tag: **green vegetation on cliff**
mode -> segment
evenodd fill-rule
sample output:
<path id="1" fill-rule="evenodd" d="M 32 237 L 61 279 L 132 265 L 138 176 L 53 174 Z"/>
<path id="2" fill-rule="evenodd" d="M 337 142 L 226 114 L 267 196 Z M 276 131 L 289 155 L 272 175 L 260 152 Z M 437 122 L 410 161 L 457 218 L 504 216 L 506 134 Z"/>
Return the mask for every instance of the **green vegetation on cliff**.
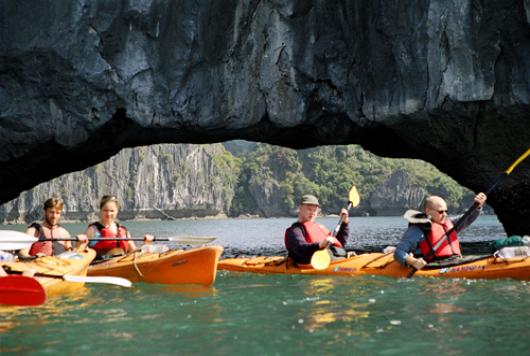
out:
<path id="1" fill-rule="evenodd" d="M 352 185 L 356 186 L 364 200 L 397 170 L 407 171 L 410 186 L 420 187 L 428 194 L 438 194 L 444 196 L 450 206 L 458 208 L 464 197 L 470 195 L 469 191 L 428 163 L 418 160 L 381 158 L 355 145 L 341 146 L 328 146 L 296 151 L 291 149 L 263 144 L 259 144 L 241 156 L 239 181 L 230 214 L 235 215 L 247 213 L 262 213 L 264 201 L 269 201 L 266 190 L 276 189 L 278 203 L 282 208 L 284 214 L 294 210 L 302 194 L 311 193 L 317 195 L 322 203 L 324 211 L 334 212 L 344 205 L 346 195 Z"/>
<path id="2" fill-rule="evenodd" d="M 346 195 L 352 185 L 356 186 L 361 196 L 361 205 L 351 214 L 400 214 L 407 208 L 416 208 L 425 194 L 437 194 L 446 198 L 452 211 L 470 205 L 470 192 L 429 164 L 417 160 L 381 158 L 355 145 L 343 146 L 328 146 L 296 151 L 283 147 L 239 141 L 233 141 L 224 145 L 158 145 L 124 150 L 111 159 L 82 171 L 62 176 L 27 191 L 18 199 L 0 207 L 0 221 L 28 221 L 40 216 L 41 203 L 50 196 L 61 196 L 67 203 L 64 218 L 90 220 L 97 209 L 99 198 L 104 194 L 115 194 L 122 202 L 121 219 L 148 218 L 161 218 L 160 209 L 173 216 L 205 216 L 225 213 L 232 216 L 255 214 L 263 216 L 292 216 L 302 194 L 312 193 L 319 197 L 324 213 L 336 213 L 345 203 Z"/>

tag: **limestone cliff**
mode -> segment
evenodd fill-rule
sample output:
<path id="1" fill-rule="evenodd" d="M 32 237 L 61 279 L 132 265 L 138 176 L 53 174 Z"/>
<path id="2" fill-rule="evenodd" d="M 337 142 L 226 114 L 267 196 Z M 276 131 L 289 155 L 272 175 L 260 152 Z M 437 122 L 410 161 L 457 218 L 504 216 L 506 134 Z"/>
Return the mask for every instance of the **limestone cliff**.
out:
<path id="1" fill-rule="evenodd" d="M 369 213 L 377 215 L 402 215 L 406 209 L 419 209 L 421 203 L 427 193 L 425 189 L 412 185 L 406 172 L 402 170 L 397 170 L 386 180 L 375 189 L 370 195 L 367 203 L 360 207 L 366 209 Z"/>
<path id="2" fill-rule="evenodd" d="M 60 196 L 65 202 L 64 218 L 86 221 L 94 219 L 97 215 L 99 200 L 105 194 L 116 195 L 122 204 L 120 215 L 121 219 L 144 218 L 166 219 L 173 217 L 208 216 L 223 214 L 229 210 L 233 196 L 234 186 L 237 181 L 237 167 L 233 166 L 229 160 L 225 160 L 227 153 L 221 145 L 155 145 L 133 149 L 124 149 L 112 159 L 83 171 L 67 174 L 22 193 L 19 198 L 0 206 L 0 221 L 9 222 L 23 222 L 40 218 L 43 201 L 52 196 Z M 38 169 L 53 169 L 53 166 L 43 166 Z"/>
<path id="3" fill-rule="evenodd" d="M 23 191 L 63 173 L 80 170 L 107 159 L 125 147 L 162 143 L 195 143 L 218 142 L 238 138 L 298 148 L 329 144 L 357 143 L 382 156 L 422 158 L 475 191 L 484 190 L 529 146 L 530 74 L 530 0 L 481 1 L 477 0 L 386 1 L 260 0 L 219 1 L 159 0 L 6 0 L 0 2 L 0 201 L 7 202 Z M 530 170 L 527 162 L 489 196 L 490 202 L 509 233 L 527 234 L 530 230 L 530 201 L 526 199 L 530 186 Z M 39 169 L 54 164 L 55 169 Z"/>

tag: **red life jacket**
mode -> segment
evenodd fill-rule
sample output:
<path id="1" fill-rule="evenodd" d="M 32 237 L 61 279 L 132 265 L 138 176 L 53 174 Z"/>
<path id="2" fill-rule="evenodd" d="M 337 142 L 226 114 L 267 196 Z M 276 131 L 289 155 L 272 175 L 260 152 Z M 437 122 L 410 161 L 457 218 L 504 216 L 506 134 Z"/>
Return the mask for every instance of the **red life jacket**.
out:
<path id="1" fill-rule="evenodd" d="M 127 254 L 128 250 L 128 245 L 127 241 L 120 241 L 112 240 L 109 238 L 127 238 L 127 229 L 123 226 L 116 223 L 117 229 L 117 234 L 111 231 L 111 229 L 106 227 L 98 222 L 96 222 L 89 225 L 89 227 L 94 227 L 100 232 L 98 238 L 108 238 L 110 239 L 107 241 L 102 240 L 91 246 L 100 256 L 105 254 L 109 251 L 114 248 L 122 248 Z"/>
<path id="2" fill-rule="evenodd" d="M 444 224 L 431 223 L 431 228 L 425 239 L 420 242 L 419 246 L 424 258 L 427 258 L 427 262 L 437 259 L 441 259 L 453 256 L 454 255 L 461 255 L 460 244 L 455 230 L 452 231 L 436 251 L 432 252 L 434 247 L 441 238 L 445 236 L 446 232 L 454 226 L 450 220 L 446 219 Z"/>
<path id="3" fill-rule="evenodd" d="M 302 229 L 305 240 L 309 243 L 318 243 L 323 240 L 327 238 L 328 236 L 332 236 L 331 232 L 324 226 L 320 224 L 309 221 L 293 225 L 295 226 L 299 225 Z M 287 248 L 287 231 L 290 229 L 287 229 L 285 233 L 284 240 L 285 245 Z M 338 241 L 333 244 L 338 247 L 343 247 L 343 245 Z"/>
<path id="4" fill-rule="evenodd" d="M 62 232 L 63 228 L 58 225 L 55 226 L 50 229 L 43 229 L 41 224 L 37 223 L 32 223 L 28 228 L 35 227 L 35 236 L 40 240 L 32 244 L 29 251 L 29 255 L 35 256 L 39 253 L 44 254 L 47 256 L 57 255 L 65 251 L 65 247 L 57 241 L 49 241 L 50 239 L 55 238 L 68 237 Z M 54 236 L 54 231 L 56 232 L 56 236 Z"/>

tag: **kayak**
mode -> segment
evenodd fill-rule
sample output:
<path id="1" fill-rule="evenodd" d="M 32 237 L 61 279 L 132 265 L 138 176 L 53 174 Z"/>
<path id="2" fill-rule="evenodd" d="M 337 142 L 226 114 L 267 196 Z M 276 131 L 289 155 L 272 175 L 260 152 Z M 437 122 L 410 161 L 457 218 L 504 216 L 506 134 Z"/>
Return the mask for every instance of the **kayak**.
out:
<path id="1" fill-rule="evenodd" d="M 214 283 L 216 276 L 218 262 L 219 258 L 223 251 L 223 248 L 219 246 L 205 246 L 187 250 L 171 250 L 162 253 L 146 252 L 136 252 L 125 256 L 121 256 L 101 261 L 97 261 L 89 267 L 88 276 L 113 276 L 122 277 L 134 282 L 141 282 L 167 284 L 197 284 L 209 286 Z"/>
<path id="2" fill-rule="evenodd" d="M 96 254 L 94 250 L 89 249 L 85 252 L 66 252 L 56 256 L 39 257 L 34 259 L 11 262 L 4 262 L 0 265 L 10 274 L 19 274 L 29 269 L 35 270 L 36 274 L 34 278 L 40 283 L 48 295 L 68 293 L 82 287 L 84 283 L 74 282 L 68 282 L 61 278 L 57 278 L 40 276 L 40 274 L 52 275 L 59 277 L 66 275 L 73 276 L 86 276 L 88 267 L 91 261 L 95 258 Z"/>
<path id="3" fill-rule="evenodd" d="M 291 259 L 287 260 L 285 256 L 261 256 L 250 258 L 233 258 L 220 260 L 218 268 L 222 270 L 270 274 L 272 273 L 283 274 L 336 275 L 351 276 L 376 275 L 394 277 L 405 277 L 411 272 L 411 268 L 406 268 L 393 259 L 393 253 L 366 253 L 347 258 L 331 261 L 329 267 L 323 270 L 315 270 L 309 265 L 294 265 Z M 507 259 L 486 255 L 477 255 L 473 256 L 465 256 L 457 260 L 441 261 L 427 265 L 424 269 L 416 272 L 413 276 L 424 277 L 462 278 L 479 279 L 508 278 L 523 280 L 530 280 L 530 258 L 511 258 Z"/>

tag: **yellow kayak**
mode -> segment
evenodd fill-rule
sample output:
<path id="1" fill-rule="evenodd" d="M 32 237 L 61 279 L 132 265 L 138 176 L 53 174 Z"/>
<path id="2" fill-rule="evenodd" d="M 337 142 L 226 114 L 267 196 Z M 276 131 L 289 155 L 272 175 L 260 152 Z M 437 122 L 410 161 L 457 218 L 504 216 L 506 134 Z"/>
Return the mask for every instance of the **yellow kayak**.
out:
<path id="1" fill-rule="evenodd" d="M 328 268 L 321 270 L 315 270 L 309 265 L 294 265 L 292 261 L 282 256 L 272 256 L 266 257 L 262 256 L 251 258 L 233 258 L 221 260 L 218 267 L 221 270 L 258 273 L 333 275 L 359 276 L 366 275 L 378 275 L 394 277 L 406 277 L 412 269 L 404 267 L 393 259 L 393 254 L 373 253 L 367 253 L 332 261 Z M 438 263 L 430 264 L 425 268 L 415 273 L 414 277 L 435 277 L 480 279 L 509 278 L 524 280 L 530 280 L 530 258 L 518 258 L 503 259 L 492 256 L 466 256 L 460 260 L 449 263 Z"/>
<path id="2" fill-rule="evenodd" d="M 44 288 L 47 294 L 60 294 L 69 292 L 81 288 L 84 283 L 72 282 L 68 282 L 60 278 L 56 278 L 39 276 L 39 274 L 46 274 L 60 277 L 65 275 L 78 276 L 86 276 L 88 267 L 91 261 L 95 258 L 96 254 L 94 250 L 89 249 L 85 252 L 66 252 L 56 256 L 39 257 L 35 259 L 26 261 L 8 262 L 2 263 L 3 268 L 14 273 L 21 273 L 29 269 L 35 270 L 36 274 L 35 278 Z"/>
<path id="3" fill-rule="evenodd" d="M 190 284 L 211 285 L 215 281 L 219 257 L 223 253 L 223 248 L 219 246 L 206 246 L 187 250 L 171 250 L 162 253 L 144 252 L 136 252 L 129 255 L 112 258 L 101 262 L 97 262 L 89 267 L 88 276 L 111 276 L 122 277 L 134 282 L 142 282 L 166 284 Z"/>

